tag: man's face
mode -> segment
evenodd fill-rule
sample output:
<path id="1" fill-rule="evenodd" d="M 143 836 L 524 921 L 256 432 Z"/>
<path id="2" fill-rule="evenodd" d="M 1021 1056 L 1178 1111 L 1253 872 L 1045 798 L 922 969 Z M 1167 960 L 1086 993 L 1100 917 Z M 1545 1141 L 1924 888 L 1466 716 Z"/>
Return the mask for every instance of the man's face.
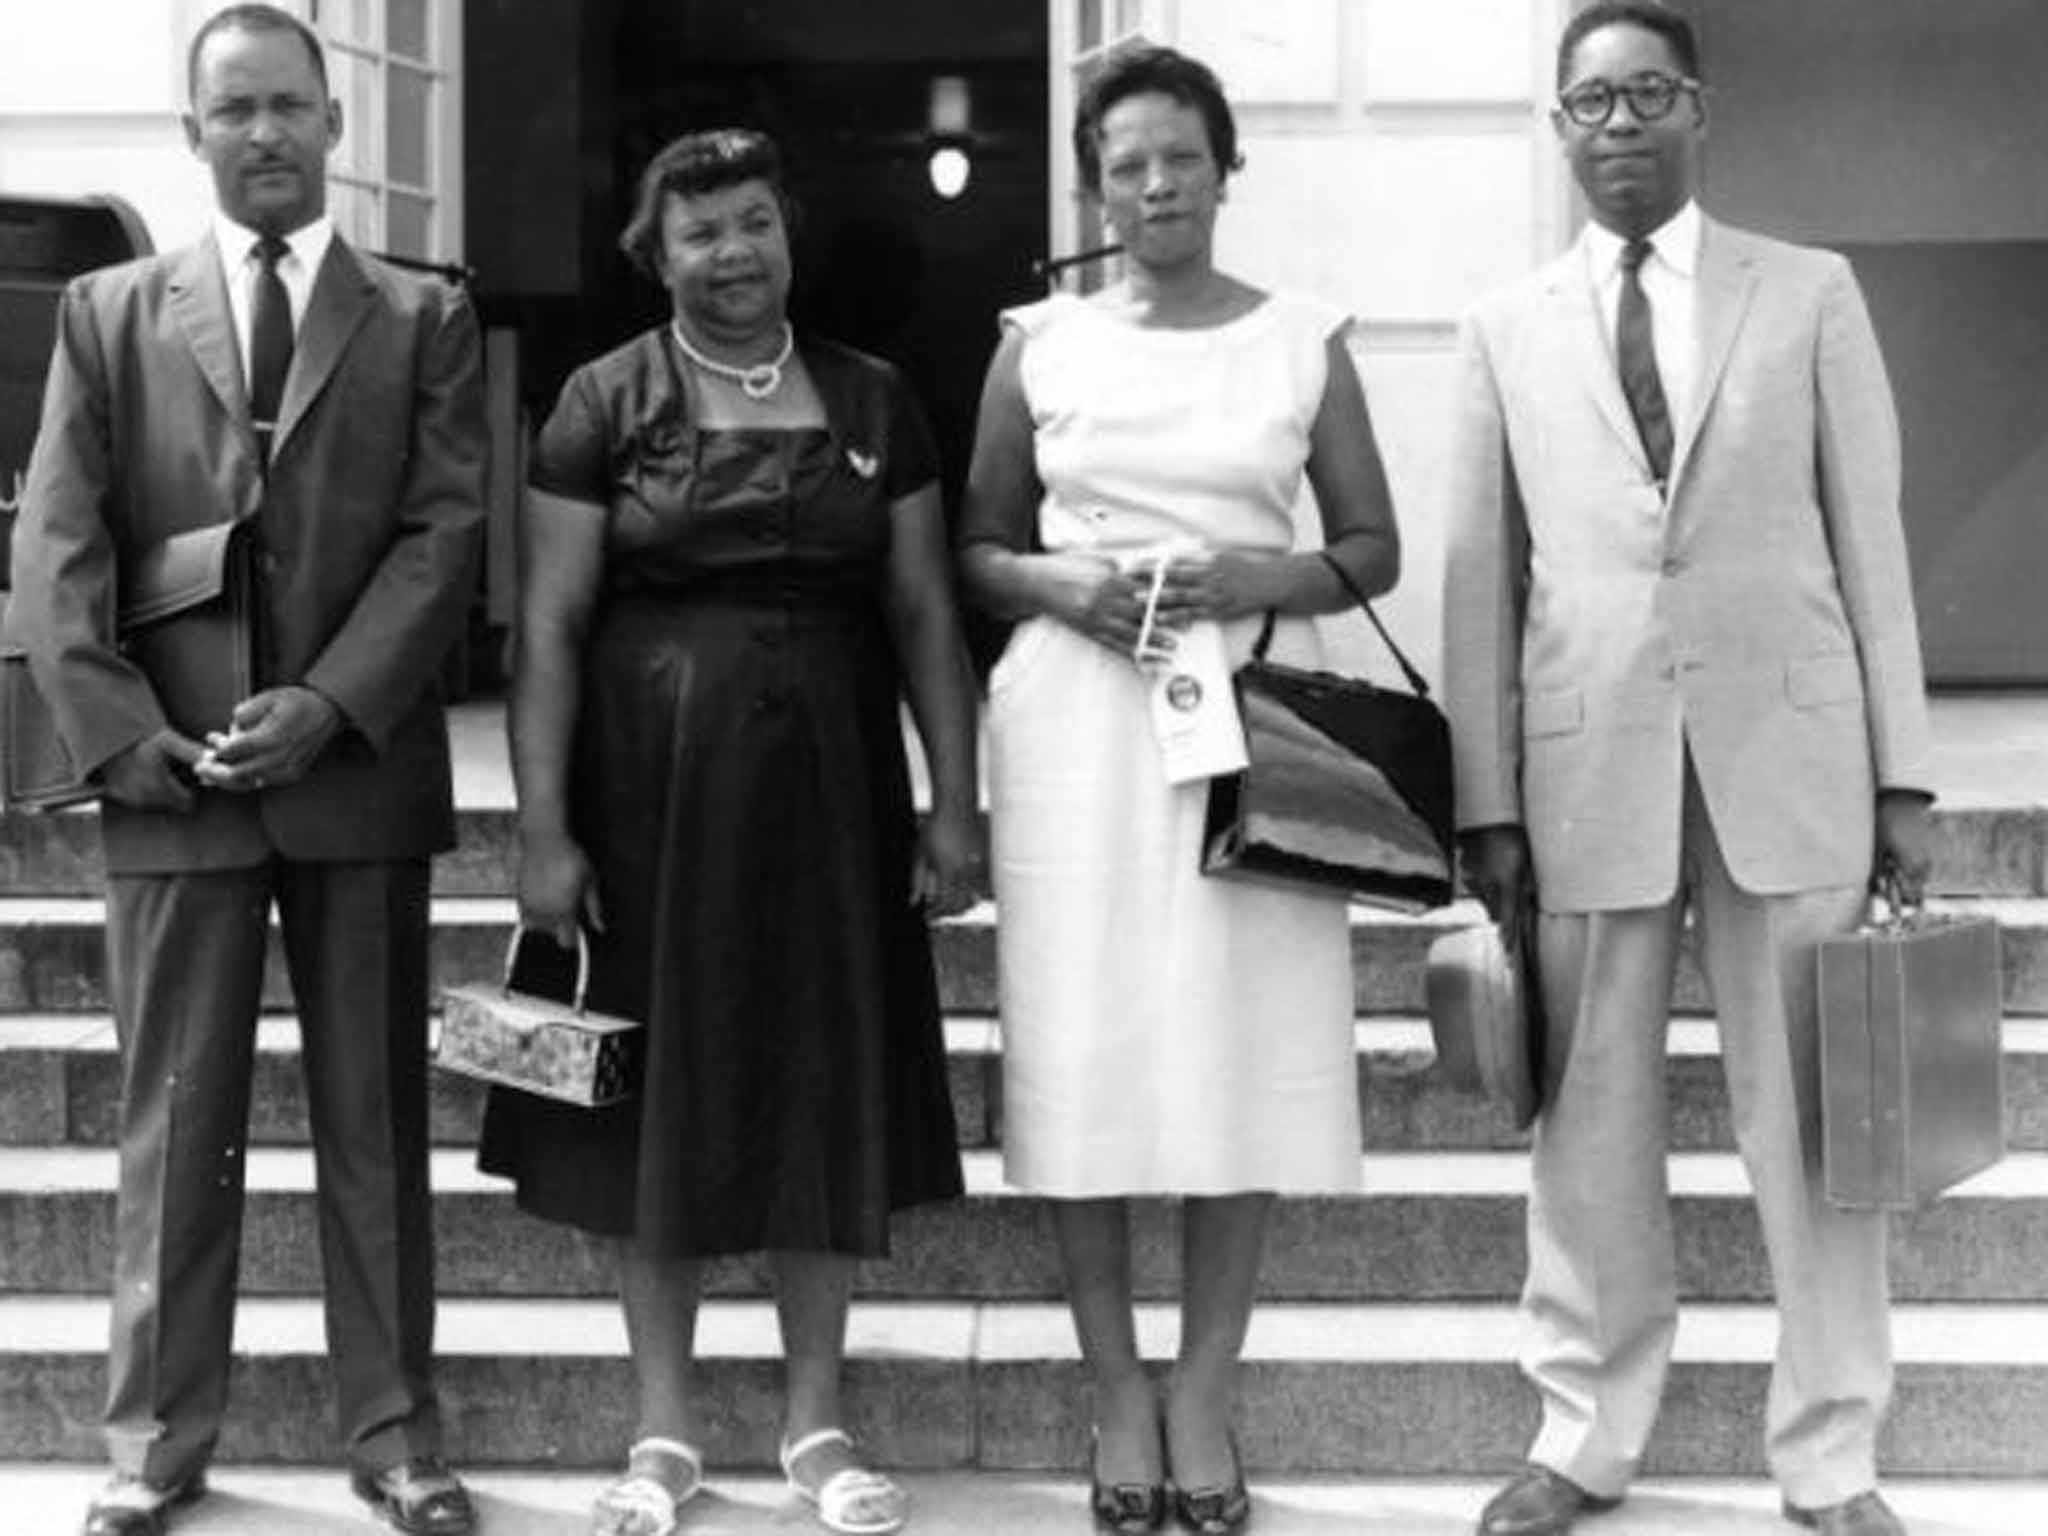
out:
<path id="1" fill-rule="evenodd" d="M 229 26 L 207 38 L 199 57 L 191 109 L 183 120 L 189 146 L 211 168 L 219 208 L 232 220 L 263 233 L 286 235 L 319 217 L 325 210 L 325 161 L 341 134 L 340 105 L 327 97 L 304 40 L 288 30 L 249 31 Z"/>
<path id="2" fill-rule="evenodd" d="M 1673 96 L 1669 84 L 1683 77 L 1683 70 L 1663 37 L 1643 27 L 1620 22 L 1591 32 L 1577 44 L 1561 99 L 1598 102 L 1597 86 L 1605 86 L 1613 104 L 1603 123 L 1580 123 L 1562 107 L 1553 107 L 1552 119 L 1568 161 L 1598 223 L 1624 237 L 1645 236 L 1660 227 L 1692 198 L 1697 188 L 1700 149 L 1706 134 L 1706 110 L 1697 88 L 1679 88 Z M 1651 101 L 1662 95 L 1671 101 L 1668 114 L 1653 119 L 1623 89 L 1632 86 Z"/>

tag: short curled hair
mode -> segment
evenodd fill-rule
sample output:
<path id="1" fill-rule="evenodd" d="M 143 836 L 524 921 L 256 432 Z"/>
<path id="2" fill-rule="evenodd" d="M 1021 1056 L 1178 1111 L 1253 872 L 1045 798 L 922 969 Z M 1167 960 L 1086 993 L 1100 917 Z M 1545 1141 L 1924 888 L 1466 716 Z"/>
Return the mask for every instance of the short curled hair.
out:
<path id="1" fill-rule="evenodd" d="M 766 134 L 753 129 L 725 128 L 686 134 L 668 143 L 654 155 L 640 176 L 633 212 L 619 239 L 618 246 L 639 272 L 658 283 L 661 279 L 662 222 L 665 200 L 670 194 L 689 198 L 757 179 L 767 184 L 778 200 L 786 226 L 793 235 L 799 212 L 786 184 L 783 156 L 775 141 Z"/>
<path id="2" fill-rule="evenodd" d="M 1190 56 L 1164 46 L 1142 46 L 1113 54 L 1086 88 L 1077 108 L 1073 128 L 1073 145 L 1083 186 L 1092 193 L 1101 191 L 1100 139 L 1104 117 L 1121 101 L 1139 94 L 1160 94 L 1201 113 L 1215 164 L 1224 176 L 1242 168 L 1234 119 L 1219 79 L 1209 67 Z"/>
<path id="3" fill-rule="evenodd" d="M 1608 26 L 1625 25 L 1638 27 L 1659 36 L 1670 50 L 1683 75 L 1696 80 L 1704 80 L 1696 35 L 1690 21 L 1681 13 L 1656 0 L 1598 0 L 1575 14 L 1562 30 L 1556 57 L 1556 86 L 1561 91 L 1569 84 L 1578 46 L 1589 35 Z"/>

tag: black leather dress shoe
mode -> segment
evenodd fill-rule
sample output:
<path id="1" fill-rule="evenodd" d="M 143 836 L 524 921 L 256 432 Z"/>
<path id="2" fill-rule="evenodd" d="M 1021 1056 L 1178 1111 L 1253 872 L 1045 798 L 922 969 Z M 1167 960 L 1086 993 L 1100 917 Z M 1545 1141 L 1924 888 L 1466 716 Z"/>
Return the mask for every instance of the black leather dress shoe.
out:
<path id="1" fill-rule="evenodd" d="M 1786 1518 L 1797 1524 L 1813 1529 L 1825 1536 L 1905 1536 L 1905 1528 L 1881 1496 L 1873 1490 L 1837 1504 L 1807 1509 L 1787 1502 L 1782 1507 Z"/>
<path id="2" fill-rule="evenodd" d="M 431 1456 L 416 1458 L 381 1469 L 353 1468 L 350 1474 L 351 1488 L 393 1527 L 409 1536 L 468 1536 L 476 1527 L 475 1510 L 466 1488 L 442 1460 Z"/>
<path id="3" fill-rule="evenodd" d="M 1531 1465 L 1518 1474 L 1483 1508 L 1477 1536 L 1565 1536 L 1581 1514 L 1599 1512 L 1616 1507 L 1620 1499 L 1594 1495 L 1568 1479 L 1546 1467 Z"/>
<path id="4" fill-rule="evenodd" d="M 80 1536 L 163 1536 L 168 1528 L 170 1510 L 195 1502 L 207 1491 L 203 1473 L 195 1473 L 190 1479 L 171 1485 L 153 1485 L 135 1477 L 118 1477 L 90 1503 Z"/>

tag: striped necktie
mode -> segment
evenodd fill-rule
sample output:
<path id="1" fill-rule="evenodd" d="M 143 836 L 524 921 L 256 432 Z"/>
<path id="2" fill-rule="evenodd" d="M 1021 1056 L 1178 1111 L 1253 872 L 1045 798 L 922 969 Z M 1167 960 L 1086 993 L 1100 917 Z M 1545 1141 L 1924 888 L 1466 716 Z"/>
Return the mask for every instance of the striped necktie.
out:
<path id="1" fill-rule="evenodd" d="M 1630 240 L 1621 256 L 1622 281 L 1617 315 L 1616 348 L 1620 381 L 1655 478 L 1661 485 L 1668 477 L 1673 450 L 1673 435 L 1668 406 L 1657 367 L 1650 305 L 1640 282 L 1640 269 L 1654 248 L 1649 240 Z"/>

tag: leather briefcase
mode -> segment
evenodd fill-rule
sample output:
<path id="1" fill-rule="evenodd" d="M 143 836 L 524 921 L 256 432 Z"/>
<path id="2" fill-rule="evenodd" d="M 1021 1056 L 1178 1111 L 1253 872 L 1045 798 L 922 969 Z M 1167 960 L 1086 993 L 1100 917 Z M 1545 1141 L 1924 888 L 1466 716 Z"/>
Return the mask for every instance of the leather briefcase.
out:
<path id="1" fill-rule="evenodd" d="M 227 728 L 234 707 L 255 690 L 254 576 L 247 524 L 237 520 L 179 533 L 149 547 L 121 570 L 116 643 L 149 679 L 170 725 L 194 740 Z M 0 807 L 31 812 L 51 810 L 95 799 L 99 789 L 79 774 L 57 730 L 55 718 L 33 683 L 25 653 L 11 637 L 0 648 Z"/>
<path id="2" fill-rule="evenodd" d="M 1292 667 L 1265 659 L 1274 624 L 1269 613 L 1248 662 L 1233 675 L 1249 766 L 1211 779 L 1202 840 L 1203 873 L 1322 890 L 1375 906 L 1411 913 L 1447 904 L 1451 900 L 1454 847 L 1451 743 L 1447 721 L 1428 695 L 1427 684 L 1392 639 L 1346 572 L 1325 553 L 1324 559 L 1354 595 L 1402 670 L 1412 694 L 1329 672 Z"/>
<path id="3" fill-rule="evenodd" d="M 1517 1129 L 1527 1128 L 1541 1110 L 1544 1087 L 1545 1016 L 1532 951 L 1525 945 L 1510 952 L 1494 922 L 1483 922 L 1439 936 L 1429 948 L 1426 970 L 1427 1009 L 1440 1071 L 1454 1089 L 1483 1096 L 1509 1110 Z"/>
<path id="4" fill-rule="evenodd" d="M 2004 1155 L 2000 936 L 1995 920 L 1983 914 L 1929 914 L 1911 908 L 1853 934 L 1827 940 L 1820 946 L 1818 964 L 1826 1192 L 1831 1203 L 1848 1209 L 1910 1209 L 1996 1162 Z"/>
<path id="5" fill-rule="evenodd" d="M 645 1030 L 639 1021 L 586 1011 L 585 998 L 589 967 L 588 941 L 579 932 L 573 997 L 567 1002 L 516 989 L 512 983 L 526 929 L 518 928 L 509 942 L 501 981 L 449 988 L 444 994 L 434 1060 L 445 1070 L 582 1107 L 597 1107 L 629 1099 L 637 1090 Z"/>

